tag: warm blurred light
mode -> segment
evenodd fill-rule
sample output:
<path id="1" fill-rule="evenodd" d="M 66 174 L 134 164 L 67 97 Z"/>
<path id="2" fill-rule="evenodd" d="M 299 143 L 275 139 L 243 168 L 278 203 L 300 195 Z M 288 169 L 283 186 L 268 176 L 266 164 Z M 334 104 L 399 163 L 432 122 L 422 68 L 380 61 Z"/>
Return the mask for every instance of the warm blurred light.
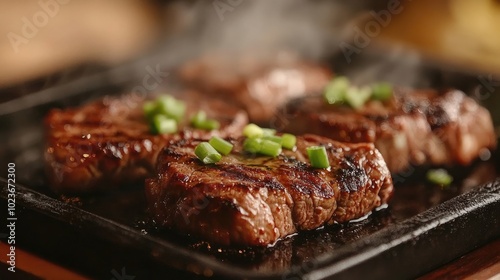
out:
<path id="1" fill-rule="evenodd" d="M 500 74 L 500 37 L 498 30 L 500 23 L 500 1 L 496 0 L 445 0 L 441 1 L 425 0 L 417 1 L 402 1 L 404 8 L 402 12 L 393 18 L 390 24 L 385 27 L 378 39 L 394 41 L 416 48 L 438 59 L 447 61 L 453 64 L 488 72 Z"/>
<path id="2" fill-rule="evenodd" d="M 105 1 L 91 0 L 28 0 L 24 1 L 0 1 L 0 33 L 2 37 L 0 41 L 0 87 L 64 69 L 71 66 L 89 62 L 108 63 L 113 63 L 126 59 L 149 44 L 154 36 L 156 28 L 154 13 L 145 1 L 128 0 L 124 1 L 114 0 Z"/>

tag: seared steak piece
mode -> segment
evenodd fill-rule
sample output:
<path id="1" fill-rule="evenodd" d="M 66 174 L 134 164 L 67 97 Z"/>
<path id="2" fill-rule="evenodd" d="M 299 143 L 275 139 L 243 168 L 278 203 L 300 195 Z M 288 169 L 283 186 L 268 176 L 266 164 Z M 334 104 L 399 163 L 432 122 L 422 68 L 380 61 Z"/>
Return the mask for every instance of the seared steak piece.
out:
<path id="1" fill-rule="evenodd" d="M 194 155 L 194 149 L 200 140 L 180 140 L 167 147 L 159 154 L 156 177 L 146 180 L 146 195 L 150 211 L 157 224 L 219 244 L 261 246 L 272 244 L 281 238 L 298 231 L 315 229 L 329 223 L 340 223 L 364 216 L 377 207 L 387 202 L 393 191 L 392 179 L 382 157 L 372 144 L 345 144 L 315 135 L 306 135 L 297 138 L 297 147 L 296 151 L 284 150 L 277 158 L 249 155 L 242 151 L 243 139 L 231 140 L 234 145 L 233 151 L 215 165 L 205 165 Z M 315 169 L 310 166 L 305 148 L 313 145 L 322 145 L 326 147 L 331 167 L 327 169 Z"/>
<path id="2" fill-rule="evenodd" d="M 412 91 L 403 89 L 396 89 L 391 100 L 387 104 L 383 104 L 379 101 L 369 101 L 361 110 L 356 110 L 340 105 L 330 105 L 325 102 L 323 96 L 311 96 L 294 100 L 290 102 L 282 109 L 277 117 L 278 127 L 282 130 L 298 134 L 307 133 L 315 133 L 335 140 L 355 143 L 364 142 L 373 142 L 385 159 L 390 170 L 396 173 L 402 171 L 411 164 L 418 165 L 426 164 L 435 165 L 470 164 L 479 154 L 483 148 L 496 148 L 496 138 L 491 118 L 489 112 L 459 90 L 449 90 L 442 92 L 431 90 Z"/>
<path id="3" fill-rule="evenodd" d="M 239 134 L 247 122 L 247 114 L 223 102 L 210 100 L 193 92 L 184 92 L 179 98 L 185 100 L 187 107 L 186 122 L 180 126 L 180 133 L 175 135 L 157 135 L 151 134 L 150 129 L 143 112 L 142 105 L 144 101 L 131 96 L 120 98 L 107 97 L 101 100 L 77 108 L 61 110 L 57 109 L 50 111 L 45 120 L 47 143 L 45 151 L 45 161 L 47 176 L 51 187 L 58 193 L 82 193 L 116 188 L 125 184 L 143 183 L 145 178 L 153 175 L 157 156 L 160 150 L 173 139 L 195 137 L 209 138 L 213 135 L 219 135 L 223 136 Z M 188 116 L 198 111 L 203 110 L 207 113 L 208 117 L 217 119 L 221 125 L 220 130 L 208 131 L 195 129 L 188 126 Z"/>
<path id="4" fill-rule="evenodd" d="M 323 66 L 302 60 L 289 54 L 282 54 L 268 59 L 259 59 L 255 57 L 210 56 L 203 57 L 185 64 L 179 72 L 179 77 L 186 85 L 194 87 L 215 97 L 233 101 L 238 106 L 246 110 L 251 121 L 269 126 L 269 121 L 277 108 L 285 104 L 289 99 L 316 92 L 324 88 L 332 78 L 331 70 Z"/>

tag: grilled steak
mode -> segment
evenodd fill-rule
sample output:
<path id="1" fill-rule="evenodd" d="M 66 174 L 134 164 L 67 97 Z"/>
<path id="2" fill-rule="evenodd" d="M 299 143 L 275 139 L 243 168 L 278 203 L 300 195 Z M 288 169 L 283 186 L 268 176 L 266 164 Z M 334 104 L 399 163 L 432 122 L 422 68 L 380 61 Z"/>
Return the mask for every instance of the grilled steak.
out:
<path id="1" fill-rule="evenodd" d="M 392 99 L 386 104 L 376 101 L 370 101 L 361 110 L 355 110 L 346 106 L 330 105 L 325 102 L 322 96 L 313 96 L 297 99 L 288 103 L 277 118 L 277 122 L 280 129 L 297 134 L 308 133 L 315 133 L 335 140 L 355 143 L 362 142 L 373 142 L 385 159 L 390 170 L 395 173 L 402 171 L 411 164 L 418 165 L 426 164 L 435 165 L 468 164 L 476 158 L 484 148 L 494 148 L 496 144 L 496 138 L 491 118 L 489 112 L 463 93 L 457 90 L 449 90 L 442 92 L 431 90 L 413 91 L 402 89 L 396 89 Z"/>
<path id="2" fill-rule="evenodd" d="M 45 159 L 47 175 L 50 185 L 56 192 L 65 193 L 80 193 L 103 190 L 108 190 L 122 185 L 142 182 L 147 177 L 153 175 L 157 154 L 169 141 L 180 138 L 203 137 L 207 138 L 213 135 L 238 135 L 247 121 L 247 117 L 244 112 L 219 101 L 208 100 L 195 92 L 186 92 L 178 98 L 186 100 L 188 115 L 203 109 L 209 117 L 217 119 L 222 124 L 218 131 L 207 131 L 190 128 L 186 123 L 181 125 L 179 134 L 173 135 L 155 135 L 151 133 L 142 109 L 143 100 L 138 100 L 132 96 L 120 98 L 107 98 L 75 109 L 53 110 L 46 116 L 45 123 L 47 134 L 47 146 L 45 150 Z"/>
<path id="3" fill-rule="evenodd" d="M 146 180 L 146 195 L 150 211 L 157 224 L 224 245 L 240 245 L 263 246 L 272 244 L 281 238 L 298 231 L 315 229 L 323 225 L 336 222 L 340 223 L 364 216 L 378 206 L 386 203 L 392 194 L 393 188 L 391 176 L 382 157 L 372 144 L 345 144 L 315 135 L 307 135 L 297 138 L 297 147 L 296 151 L 284 150 L 282 154 L 275 158 L 245 154 L 242 150 L 243 139 L 232 140 L 234 147 L 232 152 L 215 165 L 204 165 L 195 157 L 194 148 L 201 141 L 191 139 L 178 141 L 165 148 L 158 157 L 157 177 Z M 317 169 L 310 167 L 305 148 L 312 145 L 322 145 L 326 147 L 331 166 L 329 169 Z"/>
<path id="4" fill-rule="evenodd" d="M 298 97 L 321 90 L 332 79 L 332 73 L 328 68 L 301 60 L 294 56 L 282 54 L 264 62 L 250 57 L 239 57 L 232 59 L 227 56 L 207 56 L 187 63 L 180 71 L 179 76 L 187 85 L 196 87 L 202 91 L 210 94 L 214 97 L 231 100 L 238 106 L 246 110 L 251 121 L 268 126 L 268 122 L 278 107 L 282 106 L 291 98 Z"/>

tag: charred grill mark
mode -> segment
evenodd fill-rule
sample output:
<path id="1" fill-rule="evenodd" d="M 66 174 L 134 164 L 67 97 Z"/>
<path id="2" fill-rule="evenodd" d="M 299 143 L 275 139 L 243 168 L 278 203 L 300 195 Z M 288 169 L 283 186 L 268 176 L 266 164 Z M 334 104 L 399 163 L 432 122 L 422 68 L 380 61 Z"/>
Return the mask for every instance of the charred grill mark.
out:
<path id="1" fill-rule="evenodd" d="M 158 177 L 146 186 L 146 191 L 149 205 L 154 217 L 159 217 L 156 222 L 160 225 L 174 225 L 174 229 L 180 230 L 201 237 L 206 240 L 228 245 L 234 244 L 263 246 L 274 243 L 280 238 L 300 230 L 311 230 L 330 222 L 344 222 L 354 218 L 363 216 L 382 203 L 386 203 L 392 192 L 392 182 L 388 171 L 379 153 L 370 144 L 343 144 L 313 135 L 298 136 L 297 151 L 286 151 L 278 157 L 252 157 L 241 151 L 243 139 L 233 141 L 235 147 L 230 155 L 225 156 L 221 162 L 211 165 L 204 165 L 193 156 L 193 149 L 200 142 L 196 140 L 180 140 L 167 147 L 159 156 L 160 163 L 170 162 L 170 165 L 159 164 L 157 168 Z M 306 162 L 302 162 L 296 158 L 304 159 L 305 148 L 312 145 L 323 145 L 327 147 L 332 166 L 331 170 L 313 168 Z M 194 222 L 186 224 L 180 215 L 174 220 L 167 212 L 186 205 L 174 205 L 171 201 L 188 202 L 200 197 L 205 200 L 205 206 L 196 208 L 197 213 L 190 212 L 189 220 Z M 181 157 L 175 161 L 172 155 Z M 161 195 L 155 190 L 162 189 Z M 189 174 L 188 179 L 181 174 Z M 374 160 L 378 164 L 370 164 Z"/>
<path id="2" fill-rule="evenodd" d="M 307 195 L 312 195 L 323 198 L 330 198 L 334 196 L 333 189 L 322 178 L 321 174 L 318 172 L 304 172 L 296 173 L 291 170 L 283 173 L 295 179 L 291 185 L 293 189 Z M 283 169 L 279 170 L 283 171 Z"/>
<path id="3" fill-rule="evenodd" d="M 337 169 L 336 176 L 337 180 L 338 180 L 341 191 L 349 192 L 349 193 L 358 191 L 359 187 L 365 186 L 368 180 L 368 177 L 363 169 L 353 165 L 346 164 L 344 168 Z"/>
<path id="4" fill-rule="evenodd" d="M 436 103 L 429 100 L 418 100 L 420 101 L 405 100 L 402 106 L 404 112 L 408 114 L 418 113 L 423 114 L 427 117 L 428 122 L 433 130 L 440 127 L 445 125 L 450 122 L 450 120 L 447 114 L 439 103 Z"/>
<path id="5" fill-rule="evenodd" d="M 239 133 L 248 120 L 245 113 L 221 101 L 204 100 L 198 95 L 189 93 L 184 96 L 189 110 L 196 111 L 201 103 L 205 109 L 214 107 L 220 110 L 206 110 L 210 116 L 220 121 L 221 126 L 220 130 L 208 131 L 181 126 L 180 133 L 173 135 L 155 135 L 151 134 L 149 125 L 143 115 L 141 104 L 142 100 L 132 100 L 125 98 L 111 98 L 105 102 L 94 102 L 75 109 L 56 110 L 50 111 L 45 120 L 45 126 L 47 130 L 46 169 L 51 187 L 57 192 L 70 192 L 77 193 L 97 191 L 111 189 L 138 182 L 151 175 L 155 165 L 157 156 L 161 149 L 179 138 L 208 137 L 215 135 L 224 136 L 229 133 Z M 65 167 L 63 174 L 55 169 L 59 164 Z M 173 159 L 181 159 L 183 154 L 170 154 Z M 179 146 L 185 142 L 178 142 Z"/>
<path id="6" fill-rule="evenodd" d="M 214 167 L 221 172 L 221 178 L 230 178 L 236 181 L 248 182 L 251 185 L 255 185 L 255 186 L 263 184 L 267 188 L 271 190 L 283 190 L 284 186 L 280 182 L 273 178 L 271 173 L 267 169 L 265 170 L 251 166 L 247 165 L 218 165 Z M 207 169 L 211 169 L 208 166 Z"/>
<path id="7" fill-rule="evenodd" d="M 369 102 L 362 108 L 354 110 L 345 106 L 326 106 L 322 96 L 308 97 L 306 102 L 304 98 L 290 102 L 290 105 L 285 107 L 284 112 L 292 111 L 295 113 L 286 115 L 287 123 L 281 130 L 297 134 L 312 133 L 328 137 L 334 140 L 355 143 L 374 143 L 383 155 L 390 170 L 395 173 L 403 172 L 411 165 L 438 165 L 469 164 L 480 155 L 483 148 L 496 148 L 496 140 L 493 124 L 489 112 L 463 93 L 457 90 L 416 90 L 396 89 L 391 100 L 385 103 Z"/>
<path id="8" fill-rule="evenodd" d="M 432 130 L 434 130 L 444 126 L 450 123 L 450 119 L 448 115 L 442 108 L 435 106 L 430 106 L 426 112 L 427 118 Z"/>
<path id="9" fill-rule="evenodd" d="M 273 167 L 269 164 L 272 162 L 272 158 L 260 156 L 260 155 L 253 154 L 244 152 L 244 156 L 254 159 L 260 163 L 253 163 L 251 162 L 245 165 L 255 167 L 268 170 L 269 171 L 273 169 Z"/>
<path id="10" fill-rule="evenodd" d="M 417 112 L 422 112 L 418 109 L 429 107 L 425 103 L 424 105 L 411 101 L 407 101 L 402 103 L 402 111 L 407 114 L 409 114 Z"/>

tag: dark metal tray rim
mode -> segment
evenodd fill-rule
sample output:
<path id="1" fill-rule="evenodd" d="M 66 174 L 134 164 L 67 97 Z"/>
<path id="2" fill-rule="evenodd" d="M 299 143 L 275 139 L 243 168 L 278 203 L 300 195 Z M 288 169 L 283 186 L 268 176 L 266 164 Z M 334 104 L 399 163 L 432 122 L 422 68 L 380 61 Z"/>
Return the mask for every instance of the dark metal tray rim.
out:
<path id="1" fill-rule="evenodd" d="M 188 249 L 146 234 L 142 234 L 139 230 L 99 216 L 33 190 L 21 184 L 16 184 L 16 203 L 22 206 L 41 213 L 54 219 L 67 222 L 72 226 L 113 242 L 118 242 L 138 250 L 149 250 L 153 257 L 158 261 L 178 269 L 187 270 L 187 265 L 191 264 L 189 270 L 202 271 L 209 268 L 215 275 L 233 278 L 258 279 L 293 279 L 297 276 L 307 279 L 316 279 L 334 276 L 340 277 L 348 271 L 358 268 L 368 261 L 383 257 L 388 265 L 396 260 L 389 260 L 384 254 L 399 247 L 400 253 L 405 251 L 409 252 L 418 246 L 422 246 L 426 241 L 425 235 L 431 235 L 433 231 L 446 231 L 452 228 L 454 233 L 457 237 L 475 230 L 471 229 L 471 223 L 463 223 L 463 219 L 476 219 L 484 220 L 484 227 L 491 226 L 492 232 L 484 232 L 475 237 L 476 242 L 461 247 L 459 251 L 449 250 L 449 253 L 443 253 L 427 265 L 426 269 L 431 269 L 437 265 L 443 264 L 480 245 L 500 235 L 500 217 L 494 213 L 500 213 L 500 177 L 497 180 L 454 198 L 402 222 L 393 224 L 370 235 L 338 249 L 334 254 L 319 255 L 314 261 L 300 267 L 293 267 L 288 271 L 267 273 L 237 268 L 204 255 L 194 254 Z M 422 266 L 414 265 L 415 271 L 406 271 L 406 276 L 418 276 L 421 272 Z M 3 185 L 1 196 L 6 200 L 8 192 L 6 178 L 0 178 Z M 433 254 L 429 250 L 437 250 L 432 246 L 424 250 L 420 249 L 415 253 L 424 254 Z M 194 262 L 202 267 L 193 267 Z M 378 278 L 375 273 L 371 278 Z"/>

